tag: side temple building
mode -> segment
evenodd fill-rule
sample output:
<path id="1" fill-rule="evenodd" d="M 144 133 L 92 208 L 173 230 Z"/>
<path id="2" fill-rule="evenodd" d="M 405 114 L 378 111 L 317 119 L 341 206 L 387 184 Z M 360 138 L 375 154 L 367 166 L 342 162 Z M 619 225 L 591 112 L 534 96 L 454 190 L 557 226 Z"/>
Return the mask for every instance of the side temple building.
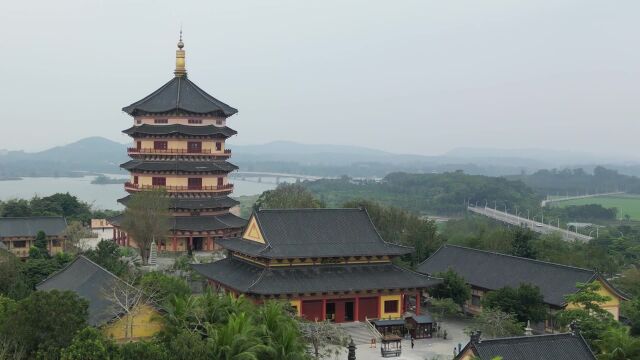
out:
<path id="1" fill-rule="evenodd" d="M 550 313 L 574 305 L 566 303 L 564 297 L 579 291 L 575 284 L 596 282 L 600 284 L 600 293 L 611 298 L 602 307 L 613 315 L 616 321 L 619 317 L 620 302 L 628 299 L 596 272 L 591 270 L 487 251 L 447 244 L 441 247 L 427 259 L 418 266 L 418 271 L 425 274 L 433 275 L 451 269 L 464 278 L 471 287 L 472 295 L 465 307 L 467 311 L 476 314 L 482 311 L 482 300 L 487 292 L 497 290 L 507 286 L 515 288 L 522 284 L 536 285 L 540 289 Z M 555 326 L 548 320 L 545 325 L 548 331 Z"/>
<path id="2" fill-rule="evenodd" d="M 133 138 L 134 146 L 127 149 L 131 160 L 120 166 L 130 172 L 131 178 L 125 185 L 125 190 L 131 194 L 144 190 L 160 188 L 165 189 L 171 200 L 171 234 L 167 240 L 163 239 L 157 244 L 159 251 L 174 252 L 214 250 L 216 239 L 239 235 L 247 221 L 231 213 L 230 209 L 238 205 L 237 201 L 229 197 L 233 190 L 233 184 L 229 183 L 228 174 L 238 168 L 227 161 L 231 155 L 231 150 L 226 148 L 225 140 L 237 133 L 227 126 L 227 118 L 235 114 L 237 110 L 208 94 L 189 79 L 186 70 L 184 45 L 180 39 L 176 53 L 176 68 L 172 79 L 154 92 L 142 99 L 122 109 L 133 118 L 133 126 L 123 132 Z M 121 228 L 121 217 L 108 219 L 114 225 L 113 236 L 117 243 L 124 246 L 135 245 L 135 239 L 131 239 Z M 130 200 L 128 196 L 118 201 L 126 206 Z"/>
<path id="3" fill-rule="evenodd" d="M 411 248 L 384 242 L 364 209 L 274 209 L 255 211 L 241 237 L 218 240 L 218 244 L 228 250 L 228 258 L 213 263 L 192 265 L 196 271 L 206 277 L 211 285 L 236 294 L 243 294 L 257 303 L 270 299 L 282 299 L 290 302 L 300 315 L 310 320 L 329 320 L 337 322 L 357 321 L 366 319 L 399 318 L 408 307 L 408 297 L 415 297 L 416 313 L 420 313 L 420 295 L 440 280 L 396 266 L 392 262 L 392 258 L 412 252 Z"/>

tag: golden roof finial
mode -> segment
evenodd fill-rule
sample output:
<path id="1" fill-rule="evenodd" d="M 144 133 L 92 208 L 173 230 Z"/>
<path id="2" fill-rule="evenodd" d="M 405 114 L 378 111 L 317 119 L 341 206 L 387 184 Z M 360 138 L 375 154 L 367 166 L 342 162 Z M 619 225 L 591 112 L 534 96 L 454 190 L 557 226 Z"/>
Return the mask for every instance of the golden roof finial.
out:
<path id="1" fill-rule="evenodd" d="M 185 63 L 185 57 L 184 44 L 182 40 L 182 26 L 180 32 L 179 42 L 177 44 L 178 50 L 176 50 L 176 67 L 174 73 L 175 77 L 184 77 L 187 73 Z"/>

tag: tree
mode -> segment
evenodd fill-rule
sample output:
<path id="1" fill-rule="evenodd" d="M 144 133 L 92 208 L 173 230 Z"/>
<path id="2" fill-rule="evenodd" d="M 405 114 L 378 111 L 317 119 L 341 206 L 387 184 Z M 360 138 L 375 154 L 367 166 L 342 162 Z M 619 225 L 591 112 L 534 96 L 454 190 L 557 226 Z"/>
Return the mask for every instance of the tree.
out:
<path id="1" fill-rule="evenodd" d="M 121 259 L 119 246 L 113 241 L 107 240 L 102 240 L 97 244 L 96 248 L 86 251 L 85 254 L 88 258 L 118 276 L 124 275 L 128 269 L 128 264 L 121 260 Z"/>
<path id="2" fill-rule="evenodd" d="M 614 281 L 615 286 L 627 294 L 637 297 L 640 296 L 640 269 L 636 266 L 632 266 L 624 271 Z"/>
<path id="3" fill-rule="evenodd" d="M 476 330 L 480 330 L 486 336 L 490 338 L 513 336 L 518 336 L 523 334 L 524 324 L 517 322 L 517 321 L 514 315 L 503 312 L 497 309 L 492 309 L 485 309 L 476 317 L 474 326 Z"/>
<path id="4" fill-rule="evenodd" d="M 442 320 L 446 316 L 452 316 L 457 314 L 461 312 L 461 306 L 453 301 L 453 299 L 449 298 L 437 299 L 435 298 L 430 300 L 430 304 L 429 307 L 433 315 L 439 319 L 437 320 Z"/>
<path id="5" fill-rule="evenodd" d="M 71 221 L 66 228 L 63 233 L 66 237 L 64 244 L 64 251 L 74 253 L 85 249 L 81 248 L 80 240 L 91 237 L 92 233 L 79 221 Z"/>
<path id="6" fill-rule="evenodd" d="M 2 207 L 1 217 L 27 217 L 32 216 L 30 205 L 28 200 L 20 199 L 12 199 L 5 202 Z"/>
<path id="7" fill-rule="evenodd" d="M 388 242 L 411 247 L 415 250 L 409 254 L 402 257 L 403 261 L 407 262 L 410 267 L 415 267 L 437 249 L 443 243 L 442 238 L 438 235 L 437 228 L 434 221 L 421 217 L 401 209 L 389 206 L 385 206 L 375 202 L 366 200 L 353 200 L 343 204 L 343 208 L 362 208 L 366 209 L 373 223 L 383 239 Z"/>
<path id="8" fill-rule="evenodd" d="M 34 246 L 31 247 L 29 251 L 29 259 L 33 259 L 49 258 L 48 246 L 48 242 L 44 231 L 38 231 L 35 238 L 34 242 Z"/>
<path id="9" fill-rule="evenodd" d="M 103 289 L 103 297 L 112 304 L 112 314 L 114 319 L 122 320 L 122 324 L 124 328 L 123 334 L 125 339 L 133 339 L 134 321 L 135 317 L 144 306 L 152 306 L 155 301 L 155 293 L 146 293 L 142 290 L 124 281 L 114 280 L 109 288 Z"/>
<path id="10" fill-rule="evenodd" d="M 640 298 L 636 297 L 630 301 L 626 301 L 621 303 L 621 312 L 624 317 L 628 319 L 629 323 L 630 331 L 631 336 L 640 336 Z"/>
<path id="11" fill-rule="evenodd" d="M 335 346 L 347 346 L 347 334 L 340 328 L 328 321 L 315 322 L 307 321 L 302 321 L 300 324 L 300 331 L 303 337 L 312 348 L 314 358 L 319 359 L 330 356 L 333 352 Z"/>
<path id="12" fill-rule="evenodd" d="M 598 293 L 601 284 L 595 282 L 590 283 L 580 283 L 576 284 L 578 291 L 573 294 L 565 296 L 565 301 L 569 306 L 560 312 L 557 317 L 560 325 L 566 327 L 575 322 L 579 326 L 581 334 L 592 346 L 595 346 L 596 342 L 607 329 L 619 326 L 610 313 L 600 306 L 610 300 L 610 297 Z"/>
<path id="13" fill-rule="evenodd" d="M 614 328 L 609 328 L 602 334 L 600 339 L 595 341 L 597 347 L 600 353 L 597 358 L 600 360 L 632 360 L 640 358 L 640 339 L 630 336 L 628 328 L 622 327 L 616 327 Z"/>
<path id="14" fill-rule="evenodd" d="M 449 298 L 451 299 L 460 306 L 464 306 L 465 302 L 471 298 L 471 291 L 470 287 L 461 276 L 451 269 L 450 268 L 445 272 L 438 273 L 434 275 L 443 279 L 443 282 L 432 288 L 430 295 L 438 299 Z"/>
<path id="15" fill-rule="evenodd" d="M 162 344 L 155 341 L 139 341 L 135 342 L 128 342 L 120 345 L 119 350 L 117 355 L 113 357 L 113 360 L 128 360 L 132 359 L 141 360 L 166 360 L 173 359 L 168 356 L 167 351 Z"/>
<path id="16" fill-rule="evenodd" d="M 303 186 L 299 184 L 292 184 L 284 183 L 279 185 L 276 189 L 263 192 L 254 205 L 254 209 L 277 209 L 300 208 L 319 208 L 326 207 L 324 203 L 316 198 L 313 194 Z"/>
<path id="17" fill-rule="evenodd" d="M 170 231 L 169 214 L 170 201 L 164 190 L 155 189 L 151 190 L 141 191 L 133 195 L 124 213 L 122 227 L 129 236 L 132 237 L 139 249 L 143 264 L 147 264 L 151 244 L 155 241 L 165 238 Z"/>
<path id="18" fill-rule="evenodd" d="M 111 360 L 111 355 L 117 351 L 114 344 L 110 340 L 106 339 L 100 331 L 92 327 L 87 327 L 79 332 L 74 338 L 70 346 L 62 350 L 61 355 L 61 360 Z"/>
<path id="19" fill-rule="evenodd" d="M 274 301 L 268 301 L 259 308 L 255 318 L 255 321 L 258 326 L 258 333 L 259 337 L 266 339 L 265 343 L 270 348 L 264 358 L 275 360 L 300 360 L 305 358 L 306 349 L 306 345 L 301 339 L 297 323 L 293 316 L 288 311 L 291 306 L 282 302 Z"/>
<path id="20" fill-rule="evenodd" d="M 483 300 L 483 307 L 498 309 L 504 312 L 515 315 L 517 321 L 524 323 L 528 321 L 537 322 L 543 321 L 546 317 L 547 310 L 544 304 L 544 299 L 538 287 L 530 284 L 522 284 L 517 288 L 505 287 L 498 290 L 487 293 Z"/>
<path id="21" fill-rule="evenodd" d="M 140 278 L 139 283 L 140 286 L 143 291 L 148 294 L 155 294 L 155 299 L 158 303 L 163 304 L 167 303 L 173 296 L 184 298 L 191 294 L 191 290 L 188 285 L 183 279 L 158 272 L 150 272 L 145 274 Z"/>
<path id="22" fill-rule="evenodd" d="M 257 329 L 249 315 L 243 312 L 236 314 L 232 314 L 227 323 L 219 327 L 209 324 L 207 327 L 212 349 L 211 358 L 228 360 L 235 359 L 253 359 L 258 360 L 260 354 L 264 354 L 269 352 L 269 348 L 259 339 Z"/>
<path id="23" fill-rule="evenodd" d="M 516 256 L 528 258 L 535 259 L 535 253 L 532 244 L 534 237 L 533 232 L 529 229 L 521 227 L 517 227 L 513 232 L 512 248 L 512 254 Z"/>
<path id="24" fill-rule="evenodd" d="M 15 299 L 20 299 L 28 296 L 31 290 L 26 278 L 23 273 L 24 269 L 24 263 L 8 251 L 0 250 L 0 294 Z"/>
<path id="25" fill-rule="evenodd" d="M 64 292 L 53 290 L 46 292 L 38 291 L 33 293 L 28 297 L 17 302 L 14 309 L 7 315 L 6 320 L 0 326 L 0 334 L 4 338 L 19 344 L 28 354 L 33 355 L 39 351 L 56 353 L 61 349 L 68 346 L 78 331 L 85 327 L 88 316 L 88 302 L 69 290 Z"/>
<path id="26" fill-rule="evenodd" d="M 68 254 L 64 253 L 57 253 L 53 258 L 30 258 L 24 263 L 21 271 L 25 282 L 29 289 L 34 290 L 36 285 L 45 279 L 54 272 L 59 270 L 72 260 Z"/>

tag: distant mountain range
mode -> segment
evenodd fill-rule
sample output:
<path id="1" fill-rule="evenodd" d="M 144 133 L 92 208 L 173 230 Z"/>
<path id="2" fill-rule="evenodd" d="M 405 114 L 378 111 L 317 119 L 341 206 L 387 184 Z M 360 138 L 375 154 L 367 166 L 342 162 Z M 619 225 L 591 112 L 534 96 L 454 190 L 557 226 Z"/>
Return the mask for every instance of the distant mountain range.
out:
<path id="1" fill-rule="evenodd" d="M 462 170 L 467 173 L 498 176 L 533 172 L 539 169 L 549 168 L 582 167 L 588 171 L 599 164 L 633 176 L 640 174 L 640 162 L 623 163 L 614 159 L 598 158 L 589 154 L 539 149 L 508 149 L 459 148 L 439 156 L 428 156 L 390 153 L 380 150 L 356 146 L 313 144 L 305 144 L 283 141 L 277 141 L 260 145 L 230 145 L 233 155 L 231 161 L 245 171 L 265 171 L 299 173 L 322 176 L 381 177 L 391 172 L 401 171 L 422 173 Z M 120 173 L 119 165 L 127 160 L 126 145 L 100 137 L 91 137 L 66 145 L 34 153 L 0 150 L 0 177 L 65 176 L 76 176 L 88 173 Z"/>

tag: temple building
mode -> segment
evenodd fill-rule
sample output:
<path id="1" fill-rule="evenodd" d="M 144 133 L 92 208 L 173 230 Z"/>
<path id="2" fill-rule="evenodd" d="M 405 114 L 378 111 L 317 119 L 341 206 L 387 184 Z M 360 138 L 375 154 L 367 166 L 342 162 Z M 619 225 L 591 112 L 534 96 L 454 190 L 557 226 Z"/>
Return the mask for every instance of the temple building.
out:
<path id="1" fill-rule="evenodd" d="M 392 263 L 393 258 L 410 253 L 412 248 L 385 242 L 380 236 L 365 209 L 270 209 L 255 211 L 241 237 L 222 239 L 217 243 L 228 251 L 227 258 L 212 263 L 191 265 L 196 271 L 206 277 L 212 286 L 237 295 L 243 294 L 257 303 L 270 299 L 279 299 L 290 302 L 299 315 L 310 320 L 329 320 L 337 322 L 358 321 L 369 319 L 400 319 L 406 310 L 413 310 L 416 314 L 420 314 L 420 297 L 431 286 L 438 284 L 440 280 L 399 267 Z M 416 304 L 414 309 L 410 309 L 412 302 Z"/>
<path id="2" fill-rule="evenodd" d="M 227 161 L 231 155 L 231 150 L 226 148 L 226 139 L 237 133 L 227 126 L 227 118 L 237 113 L 236 109 L 216 99 L 201 89 L 187 77 L 184 45 L 180 37 L 176 54 L 176 66 L 173 78 L 157 90 L 140 100 L 122 109 L 133 118 L 133 126 L 123 132 L 133 138 L 134 146 L 127 149 L 131 160 L 120 166 L 130 172 L 131 178 L 125 185 L 125 190 L 131 194 L 149 189 L 161 188 L 166 190 L 171 200 L 171 233 L 167 240 L 163 239 L 157 245 L 159 251 L 175 252 L 194 251 L 208 251 L 216 249 L 216 240 L 223 237 L 238 236 L 247 221 L 233 214 L 239 202 L 229 197 L 233 190 L 233 184 L 229 183 L 228 174 L 238 168 Z M 118 245 L 134 246 L 135 242 L 120 228 L 121 218 L 116 217 L 108 220 L 114 225 L 113 236 Z M 126 206 L 130 199 L 130 195 L 118 201 Z"/>
<path id="3" fill-rule="evenodd" d="M 33 217 L 0 217 L 0 243 L 4 244 L 5 249 L 18 257 L 25 258 L 29 256 L 29 251 L 31 247 L 36 245 L 36 240 L 38 232 L 42 231 L 46 234 L 47 249 L 50 255 L 54 255 L 59 252 L 63 251 L 66 238 L 65 230 L 67 226 L 67 222 L 63 217 L 55 216 L 37 216 Z"/>

